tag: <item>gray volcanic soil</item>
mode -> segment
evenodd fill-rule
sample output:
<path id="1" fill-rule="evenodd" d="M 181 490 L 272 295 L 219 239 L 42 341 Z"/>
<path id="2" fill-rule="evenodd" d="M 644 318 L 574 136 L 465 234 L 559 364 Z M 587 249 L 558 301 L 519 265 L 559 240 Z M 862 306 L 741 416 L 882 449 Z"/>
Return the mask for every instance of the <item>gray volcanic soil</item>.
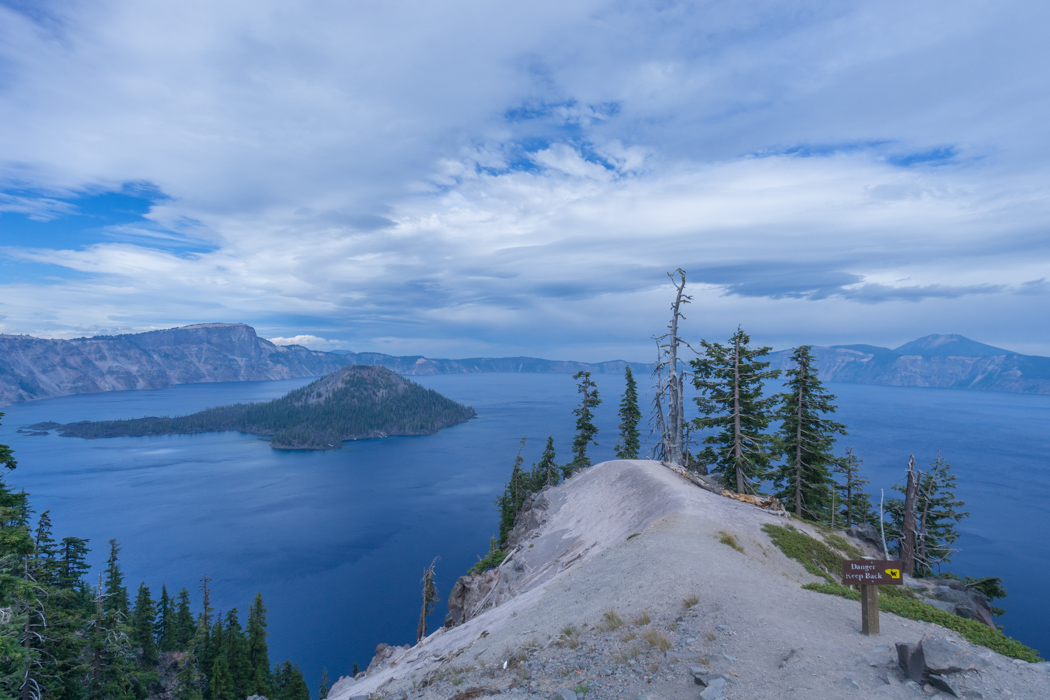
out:
<path id="1" fill-rule="evenodd" d="M 1050 698 L 1048 665 L 1019 662 L 970 644 L 946 628 L 881 613 L 881 637 L 861 635 L 859 603 L 800 589 L 800 584 L 817 580 L 796 562 L 785 557 L 759 528 L 765 523 L 785 523 L 783 516 L 700 489 L 656 461 L 613 461 L 594 466 L 542 495 L 531 528 L 497 572 L 499 583 L 479 606 L 484 611 L 460 626 L 436 631 L 415 647 L 390 649 L 360 680 L 340 679 L 328 696 L 334 700 L 363 696 L 429 698 L 475 697 L 483 692 L 508 697 L 549 697 L 556 691 L 587 685 L 587 698 L 637 698 L 646 694 L 670 700 L 699 698 L 702 687 L 695 685 L 689 668 L 703 666 L 728 677 L 724 698 L 930 698 L 938 693 L 905 683 L 897 667 L 894 641 L 916 643 L 927 633 L 940 635 L 981 657 L 982 670 L 951 677 L 965 697 Z M 742 553 L 718 541 L 722 532 L 730 533 L 743 548 Z M 612 630 L 606 612 L 615 611 L 625 623 Z M 645 639 L 647 635 L 659 645 L 661 634 L 669 645 L 665 652 Z M 694 595 L 698 601 L 688 608 L 683 602 Z"/>

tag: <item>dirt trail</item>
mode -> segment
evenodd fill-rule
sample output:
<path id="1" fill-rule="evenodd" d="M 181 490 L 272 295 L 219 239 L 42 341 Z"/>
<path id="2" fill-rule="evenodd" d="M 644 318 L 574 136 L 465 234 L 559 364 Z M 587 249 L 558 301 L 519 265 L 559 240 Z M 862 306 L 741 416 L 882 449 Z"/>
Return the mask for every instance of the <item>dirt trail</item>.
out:
<path id="1" fill-rule="evenodd" d="M 896 668 L 895 641 L 916 642 L 930 631 L 953 640 L 984 658 L 984 671 L 955 677 L 967 697 L 1050 698 L 1050 673 L 1045 665 L 1022 664 L 969 644 L 945 628 L 882 613 L 880 638 L 861 635 L 859 603 L 800 589 L 800 584 L 818 580 L 782 554 L 760 528 L 764 523 L 784 523 L 784 517 L 700 489 L 655 461 L 614 461 L 596 465 L 546 493 L 549 503 L 543 520 L 500 567 L 500 582 L 490 599 L 499 604 L 456 628 L 439 630 L 412 649 L 396 651 L 390 662 L 360 680 L 340 679 L 329 696 L 333 700 L 370 696 L 466 699 L 477 691 L 509 697 L 547 697 L 562 689 L 587 690 L 587 699 L 622 698 L 633 700 L 645 694 L 669 700 L 700 697 L 689 668 L 703 666 L 730 679 L 723 689 L 725 698 L 910 698 L 936 695 L 904 682 Z M 723 532 L 733 536 L 744 552 L 720 542 Z"/>

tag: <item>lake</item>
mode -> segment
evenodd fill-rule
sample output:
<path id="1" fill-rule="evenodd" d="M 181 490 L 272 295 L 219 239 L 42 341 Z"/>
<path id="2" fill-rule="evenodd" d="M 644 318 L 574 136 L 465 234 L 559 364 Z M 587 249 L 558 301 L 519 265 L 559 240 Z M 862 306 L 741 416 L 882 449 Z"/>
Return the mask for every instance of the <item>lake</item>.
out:
<path id="1" fill-rule="evenodd" d="M 576 386 L 569 375 L 475 374 L 411 378 L 477 410 L 479 418 L 430 436 L 358 441 L 331 452 L 274 451 L 256 437 L 237 433 L 96 440 L 18 435 L 15 429 L 33 423 L 183 414 L 220 404 L 274 398 L 311 380 L 189 385 L 168 389 L 73 396 L 5 407 L 0 441 L 13 446 L 19 465 L 8 483 L 30 492 L 35 511 L 51 510 L 56 536 L 90 537 L 93 565 L 102 566 L 110 537 L 121 541 L 121 562 L 130 588 L 145 580 L 156 598 L 163 582 L 172 594 L 185 585 L 199 605 L 199 578 L 211 576 L 216 608 L 246 611 L 256 591 L 261 591 L 269 608 L 271 661 L 298 660 L 313 691 L 325 666 L 332 680 L 369 661 L 377 643 L 414 643 L 423 569 L 437 556 L 437 584 L 443 599 L 461 574 L 488 549 L 489 536 L 496 532 L 495 499 L 507 479 L 522 435 L 529 437 L 524 453 L 527 466 L 537 460 L 550 433 L 564 462 L 572 439 Z M 839 399 L 838 418 L 851 428 L 839 447 L 854 446 L 874 495 L 902 479 L 911 452 L 922 469 L 941 451 L 954 468 L 971 517 L 963 521 L 953 569 L 960 574 L 1001 576 L 1011 596 L 998 603 L 1009 611 L 1000 621 L 1007 633 L 1045 652 L 1050 651 L 1050 608 L 1041 585 L 1050 572 L 1050 429 L 1050 396 L 830 384 Z M 612 458 L 622 376 L 595 376 L 605 402 L 596 412 L 599 446 L 591 450 L 594 461 Z M 444 604 L 431 619 L 431 629 L 442 624 Z"/>

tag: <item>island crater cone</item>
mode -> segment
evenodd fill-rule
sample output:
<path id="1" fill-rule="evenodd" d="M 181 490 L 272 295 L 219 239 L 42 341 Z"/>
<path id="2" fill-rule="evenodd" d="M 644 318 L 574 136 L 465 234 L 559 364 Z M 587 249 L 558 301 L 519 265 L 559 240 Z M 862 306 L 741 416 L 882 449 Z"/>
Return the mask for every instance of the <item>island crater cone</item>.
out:
<path id="1" fill-rule="evenodd" d="M 65 425 L 42 423 L 28 427 L 41 431 L 56 429 L 65 437 L 98 438 L 215 432 L 232 430 L 270 437 L 270 445 L 277 449 L 337 449 L 346 440 L 431 434 L 476 416 L 474 410 L 412 382 L 384 367 L 361 365 L 348 365 L 280 398 L 267 402 L 223 406 L 180 417 L 149 417 L 127 420 L 70 423 Z"/>
<path id="2" fill-rule="evenodd" d="M 584 692 L 587 698 L 663 698 L 670 700 L 703 697 L 840 699 L 845 697 L 912 698 L 923 694 L 917 685 L 908 686 L 898 666 L 895 642 L 913 643 L 935 633 L 986 662 L 981 672 L 953 676 L 954 688 L 988 697 L 1050 697 L 1050 676 L 1045 665 L 1018 662 L 972 644 L 942 627 L 883 613 L 881 637 L 861 635 L 860 603 L 803 589 L 800 584 L 822 581 L 782 553 L 762 529 L 763 524 L 790 525 L 820 540 L 816 527 L 702 489 L 657 461 L 621 460 L 598 464 L 535 496 L 514 534 L 507 558 L 496 570 L 458 582 L 453 626 L 441 628 L 413 647 L 384 646 L 366 673 L 334 683 L 328 697 L 335 700 L 363 697 L 462 698 L 496 695 L 503 697 L 551 697 Z"/>

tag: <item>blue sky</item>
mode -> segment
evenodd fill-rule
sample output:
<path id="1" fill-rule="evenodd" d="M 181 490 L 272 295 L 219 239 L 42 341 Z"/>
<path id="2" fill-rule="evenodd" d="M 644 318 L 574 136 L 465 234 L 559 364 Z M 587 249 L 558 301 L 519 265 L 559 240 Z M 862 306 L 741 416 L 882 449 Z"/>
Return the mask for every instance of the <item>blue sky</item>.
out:
<path id="1" fill-rule="evenodd" d="M 928 333 L 956 333 L 1019 351 L 1050 355 L 1050 181 L 1049 5 L 1037 2 L 543 2 L 434 2 L 33 0 L 0 0 L 0 332 L 59 337 L 138 331 L 206 321 L 249 322 L 264 336 L 315 347 L 450 356 L 525 354 L 557 358 L 650 360 L 672 296 L 665 272 L 684 267 L 695 299 L 685 327 L 692 338 L 725 339 L 739 323 L 759 342 L 775 345 L 863 343 L 894 346 Z"/>

